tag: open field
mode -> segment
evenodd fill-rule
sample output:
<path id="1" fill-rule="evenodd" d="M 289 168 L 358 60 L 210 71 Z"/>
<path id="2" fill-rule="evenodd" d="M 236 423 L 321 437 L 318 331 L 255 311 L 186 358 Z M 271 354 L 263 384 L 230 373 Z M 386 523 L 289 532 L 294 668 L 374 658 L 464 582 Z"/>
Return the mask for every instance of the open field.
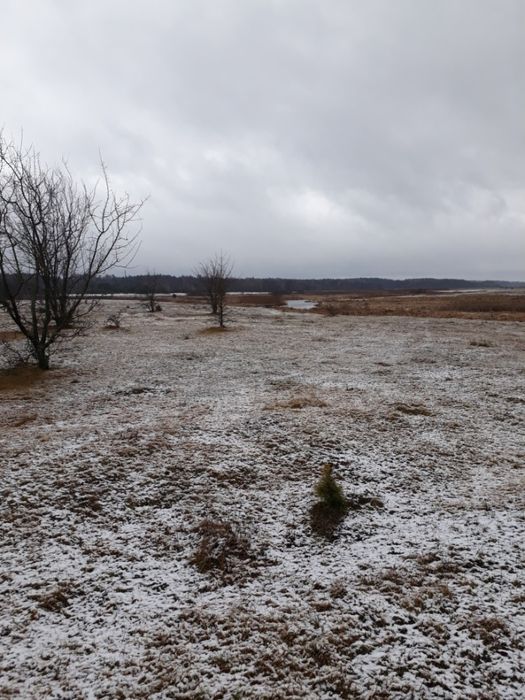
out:
<path id="1" fill-rule="evenodd" d="M 525 289 L 498 290 L 487 290 L 454 292 L 378 291 L 345 293 L 279 294 L 230 294 L 228 301 L 231 306 L 252 307 L 282 308 L 288 300 L 308 299 L 317 303 L 315 312 L 331 316 L 343 315 L 366 316 L 408 316 L 422 318 L 454 318 L 511 321 L 525 321 Z M 197 298 L 190 296 L 175 298 L 178 304 L 194 304 Z M 162 298 L 163 303 L 175 301 L 172 296 Z M 205 303 L 202 297 L 199 302 Z"/>
<path id="2" fill-rule="evenodd" d="M 434 318 L 455 318 L 517 321 L 525 321 L 525 290 L 496 292 L 492 291 L 445 293 L 388 293 L 324 295 L 315 298 L 320 302 L 317 311 L 330 315 L 368 315 L 391 316 L 408 316 Z"/>
<path id="3" fill-rule="evenodd" d="M 88 335 L 63 347 L 50 372 L 23 370 L 0 375 L 0 496 L 0 698 L 267 699 L 522 698 L 525 679 L 525 469 L 525 326 L 517 320 L 329 315 L 234 307 L 228 333 L 205 333 L 210 320 L 201 307 L 188 302 L 163 304 L 163 313 L 146 314 L 137 302 L 107 301 Z M 313 533 L 309 516 L 316 481 L 327 462 L 353 505 L 339 528 L 329 538 Z M 104 319 L 118 306 L 127 307 L 119 331 L 103 328 Z"/>

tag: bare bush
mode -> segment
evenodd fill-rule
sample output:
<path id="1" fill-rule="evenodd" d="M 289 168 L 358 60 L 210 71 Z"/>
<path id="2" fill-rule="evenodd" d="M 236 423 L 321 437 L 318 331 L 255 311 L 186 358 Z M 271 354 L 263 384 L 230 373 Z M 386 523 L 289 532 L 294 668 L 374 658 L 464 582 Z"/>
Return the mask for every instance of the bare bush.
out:
<path id="1" fill-rule="evenodd" d="M 226 300 L 226 296 L 231 279 L 233 265 L 229 257 L 220 252 L 208 261 L 200 264 L 197 270 L 196 275 L 200 284 L 204 291 L 212 313 L 217 319 L 220 328 L 224 328 L 225 324 Z"/>
<path id="2" fill-rule="evenodd" d="M 149 273 L 144 277 L 143 287 L 146 300 L 146 307 L 149 312 L 152 313 L 158 312 L 162 310 L 161 306 L 158 301 L 159 275 Z"/>
<path id="3" fill-rule="evenodd" d="M 66 165 L 51 168 L 41 162 L 39 155 L 33 147 L 25 148 L 8 141 L 0 133 L 0 303 L 27 340 L 32 355 L 41 369 L 48 369 L 51 349 L 58 338 L 79 334 L 84 327 L 88 316 L 99 301 L 88 295 L 90 285 L 94 278 L 115 267 L 125 267 L 133 257 L 136 247 L 137 234 L 127 235 L 130 224 L 136 221 L 143 202 L 131 203 L 127 194 L 118 198 L 111 188 L 105 165 L 101 162 L 102 180 L 90 190 L 84 183 L 76 183 Z"/>
<path id="4" fill-rule="evenodd" d="M 106 320 L 105 327 L 110 329 L 121 330 L 122 318 L 124 311 L 123 309 L 120 309 L 109 315 Z"/>

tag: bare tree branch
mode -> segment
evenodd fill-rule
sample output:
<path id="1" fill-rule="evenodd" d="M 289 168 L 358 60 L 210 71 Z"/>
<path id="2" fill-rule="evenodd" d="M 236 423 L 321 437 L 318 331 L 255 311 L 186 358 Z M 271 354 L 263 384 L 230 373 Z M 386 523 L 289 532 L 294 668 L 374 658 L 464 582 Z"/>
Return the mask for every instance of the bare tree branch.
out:
<path id="1" fill-rule="evenodd" d="M 102 178 L 91 190 L 85 184 L 75 182 L 66 163 L 59 167 L 50 168 L 41 163 L 39 155 L 34 149 L 8 142 L 0 131 L 0 304 L 25 336 L 40 367 L 48 369 L 50 348 L 64 332 L 77 333 L 96 304 L 95 300 L 86 298 L 92 280 L 115 267 L 127 267 L 138 249 L 138 232 L 128 234 L 129 226 L 137 222 L 143 202 L 131 203 L 128 195 L 117 197 L 111 187 L 105 164 L 101 160 Z"/>

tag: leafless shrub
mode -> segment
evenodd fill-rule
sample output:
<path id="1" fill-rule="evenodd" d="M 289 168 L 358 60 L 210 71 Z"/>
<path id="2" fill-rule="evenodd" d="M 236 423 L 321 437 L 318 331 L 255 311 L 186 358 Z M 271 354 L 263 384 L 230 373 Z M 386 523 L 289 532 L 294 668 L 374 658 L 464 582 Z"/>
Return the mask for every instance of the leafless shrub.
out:
<path id="1" fill-rule="evenodd" d="M 7 141 L 0 132 L 0 304 L 27 340 L 32 355 L 41 369 L 48 369 L 51 349 L 59 337 L 78 335 L 84 327 L 88 316 L 99 300 L 88 296 L 89 287 L 94 278 L 117 266 L 126 266 L 136 250 L 136 235 L 126 236 L 127 229 L 137 218 L 143 202 L 132 204 L 126 194 L 119 199 L 111 189 L 105 165 L 101 163 L 103 192 L 99 199 L 96 186 L 90 190 L 84 183 L 76 184 L 66 165 L 50 168 L 42 163 L 36 151 Z"/>
<path id="2" fill-rule="evenodd" d="M 123 309 L 119 309 L 119 310 L 109 315 L 106 320 L 105 325 L 106 328 L 114 330 L 121 330 L 122 317 L 124 312 Z"/>
<path id="3" fill-rule="evenodd" d="M 31 351 L 26 342 L 21 344 L 20 343 L 14 344 L 14 342 L 3 339 L 0 342 L 1 353 L 8 368 L 16 368 L 27 364 L 32 355 Z"/>
<path id="4" fill-rule="evenodd" d="M 229 258 L 224 253 L 220 252 L 206 262 L 200 264 L 196 272 L 198 280 L 204 291 L 212 313 L 217 319 L 219 327 L 223 328 L 225 324 L 225 318 L 227 297 L 227 293 L 231 278 L 233 268 L 233 264 Z"/>
<path id="5" fill-rule="evenodd" d="M 146 308 L 148 312 L 153 313 L 160 312 L 162 308 L 158 301 L 158 295 L 160 277 L 154 273 L 149 273 L 144 277 L 143 284 L 143 290 L 146 300 Z"/>

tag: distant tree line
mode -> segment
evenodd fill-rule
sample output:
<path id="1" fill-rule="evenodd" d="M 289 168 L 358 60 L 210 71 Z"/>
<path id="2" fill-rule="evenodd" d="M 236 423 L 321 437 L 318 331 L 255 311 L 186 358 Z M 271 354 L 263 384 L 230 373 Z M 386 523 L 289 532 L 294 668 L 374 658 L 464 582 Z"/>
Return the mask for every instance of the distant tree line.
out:
<path id="1" fill-rule="evenodd" d="M 429 291 L 451 289 L 506 288 L 519 286 L 524 287 L 524 282 L 495 281 L 491 280 L 479 281 L 456 279 L 419 278 L 399 280 L 384 278 L 298 279 L 283 278 L 231 278 L 229 285 L 229 292 L 249 292 L 286 294 L 301 293 L 372 291 Z M 151 286 L 151 275 L 141 275 L 125 276 L 107 275 L 93 279 L 90 285 L 90 292 L 98 294 L 146 294 Z M 158 274 L 155 278 L 156 294 L 183 293 L 197 295 L 203 295 L 203 286 L 197 275 L 188 275 L 178 276 Z"/>

